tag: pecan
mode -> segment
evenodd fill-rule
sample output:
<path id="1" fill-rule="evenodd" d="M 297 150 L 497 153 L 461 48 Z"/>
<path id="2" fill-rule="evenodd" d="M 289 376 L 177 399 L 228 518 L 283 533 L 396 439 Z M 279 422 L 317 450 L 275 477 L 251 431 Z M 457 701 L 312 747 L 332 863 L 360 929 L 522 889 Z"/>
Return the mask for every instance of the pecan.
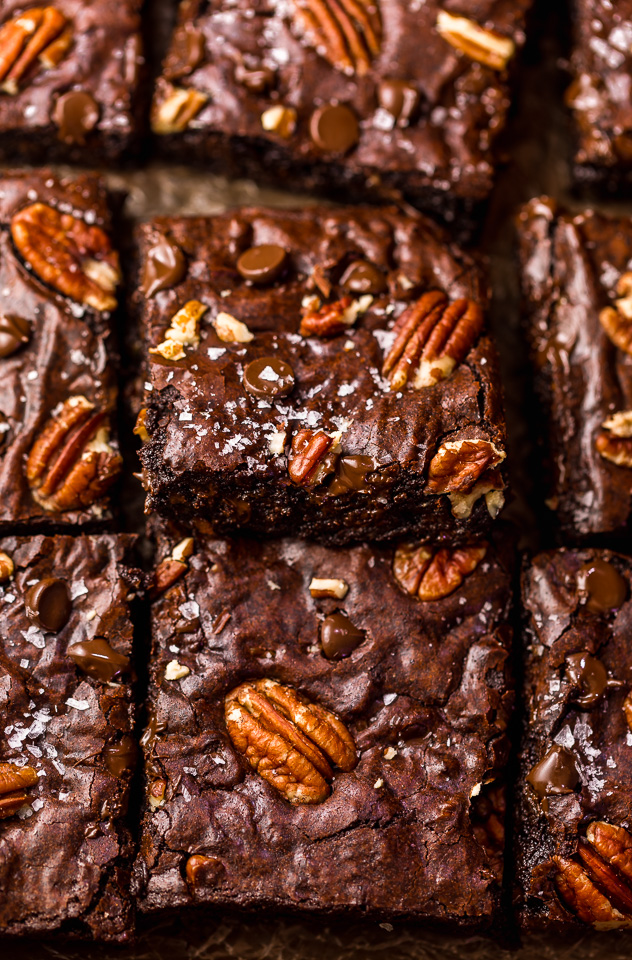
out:
<path id="1" fill-rule="evenodd" d="M 393 572 L 396 580 L 407 593 L 424 601 L 430 601 L 442 599 L 453 593 L 476 568 L 486 555 L 487 544 L 458 548 L 436 548 L 406 544 L 402 544 L 396 548 L 393 564 Z"/>
<path id="2" fill-rule="evenodd" d="M 615 299 L 615 307 L 606 307 L 599 313 L 599 320 L 604 330 L 614 345 L 632 356 L 632 272 L 626 272 L 620 276 L 616 289 L 619 299 Z"/>
<path id="3" fill-rule="evenodd" d="M 165 797 L 167 786 L 167 780 L 163 778 L 157 778 L 152 781 L 149 787 L 148 796 L 148 802 L 153 811 L 165 805 Z"/>
<path id="4" fill-rule="evenodd" d="M 167 359 L 175 361 L 186 358 L 184 346 L 197 346 L 200 340 L 199 331 L 200 320 L 209 307 L 196 300 L 191 300 L 178 310 L 171 319 L 169 328 L 165 332 L 163 340 L 155 347 L 149 347 L 149 354 L 158 354 Z"/>
<path id="5" fill-rule="evenodd" d="M 15 815 L 18 811 L 28 800 L 26 789 L 35 785 L 38 781 L 38 774 L 32 767 L 26 766 L 22 767 L 10 762 L 0 762 L 0 820 Z"/>
<path id="6" fill-rule="evenodd" d="M 464 53 L 471 58 L 495 70 L 503 70 L 515 52 L 515 44 L 512 39 L 483 28 L 475 22 L 467 18 L 451 14 L 446 11 L 441 10 L 438 14 L 436 26 L 438 31 L 445 40 L 456 49 Z"/>
<path id="7" fill-rule="evenodd" d="M 293 7 L 294 22 L 304 39 L 309 43 L 335 68 L 348 74 L 362 76 L 368 72 L 372 59 L 378 55 L 381 49 L 382 31 L 381 17 L 376 0 L 294 0 Z"/>
<path id="8" fill-rule="evenodd" d="M 20 82 L 39 58 L 41 67 L 49 68 L 58 64 L 64 57 L 72 41 L 72 29 L 64 15 L 52 6 L 32 8 L 6 22 L 0 29 L 0 89 L 9 94 L 14 95 L 18 92 Z"/>
<path id="9" fill-rule="evenodd" d="M 561 899 L 581 920 L 600 929 L 617 926 L 632 926 L 632 836 L 625 828 L 602 821 L 595 821 L 589 825 L 585 838 L 579 841 L 577 852 L 578 859 L 554 858 L 557 869 L 556 883 Z"/>
<path id="10" fill-rule="evenodd" d="M 293 107 L 289 107 L 282 105 L 276 105 L 265 110 L 261 116 L 261 122 L 262 128 L 268 132 L 275 133 L 283 139 L 289 139 L 295 131 L 297 122 L 297 112 Z"/>
<path id="11" fill-rule="evenodd" d="M 616 412 L 602 423 L 602 431 L 596 436 L 595 445 L 600 456 L 619 466 L 632 467 L 632 410 Z"/>
<path id="12" fill-rule="evenodd" d="M 487 853 L 498 872 L 502 871 L 505 843 L 506 790 L 504 784 L 497 781 L 492 781 L 482 785 L 478 793 L 470 798 L 470 814 L 475 838 L 480 845 Z"/>
<path id="13" fill-rule="evenodd" d="M 99 226 L 91 225 L 69 213 L 62 213 L 47 204 L 36 202 L 20 210 L 11 218 L 11 233 L 16 249 L 25 262 L 42 281 L 65 296 L 100 311 L 113 310 L 117 303 L 114 293 L 121 278 L 118 256 L 113 250 L 108 236 Z"/>
<path id="14" fill-rule="evenodd" d="M 228 733 L 236 748 L 256 771 L 288 800 L 295 803 L 318 803 L 329 797 L 334 765 L 344 771 L 351 771 L 357 763 L 355 744 L 348 730 L 333 713 L 308 701 L 292 688 L 269 679 L 244 682 L 225 698 L 225 714 Z"/>
<path id="15" fill-rule="evenodd" d="M 150 435 L 147 429 L 146 424 L 147 412 L 148 414 L 147 408 L 143 408 L 139 411 L 132 433 L 140 438 L 141 442 L 145 443 L 150 440 Z"/>
<path id="16" fill-rule="evenodd" d="M 490 441 L 478 438 L 445 442 L 431 460 L 428 473 L 427 492 L 431 494 L 456 493 L 469 493 L 482 476 L 497 467 L 507 455 Z"/>
<path id="17" fill-rule="evenodd" d="M 165 558 L 157 565 L 150 590 L 150 598 L 155 599 L 176 583 L 178 579 L 186 573 L 188 566 L 186 561 L 193 551 L 195 541 L 190 537 L 186 537 L 173 548 L 171 555 Z"/>
<path id="18" fill-rule="evenodd" d="M 335 439 L 322 431 L 315 431 L 305 428 L 298 431 L 292 439 L 288 470 L 290 479 L 297 484 L 306 484 L 314 481 L 320 465 L 335 443 Z"/>
<path id="19" fill-rule="evenodd" d="M 315 297 L 315 303 L 310 297 L 302 317 L 300 328 L 300 332 L 303 336 L 316 335 L 324 338 L 339 335 L 354 324 L 358 316 L 367 311 L 373 300 L 372 296 L 366 295 L 356 300 L 347 295 L 336 301 L 320 306 L 320 302 Z"/>
<path id="20" fill-rule="evenodd" d="M 623 709 L 629 729 L 632 733 L 632 691 L 630 691 L 626 697 L 623 705 Z"/>
<path id="21" fill-rule="evenodd" d="M 431 386 L 448 377 L 465 358 L 481 334 L 483 326 L 483 314 L 481 309 L 473 300 L 461 299 L 450 303 L 444 294 L 439 291 L 432 291 L 425 294 L 403 312 L 394 326 L 395 340 L 384 361 L 382 375 L 388 376 L 393 390 L 400 390 L 414 373 L 413 385 L 416 390 Z"/>
<path id="22" fill-rule="evenodd" d="M 0 552 L 0 584 L 7 580 L 13 575 L 14 569 L 14 565 L 13 561 L 9 555 L 1 551 Z"/>
<path id="23" fill-rule="evenodd" d="M 122 467 L 122 458 L 109 444 L 109 431 L 106 412 L 96 410 L 95 405 L 79 394 L 67 399 L 49 419 L 33 445 L 26 464 L 26 476 L 36 502 L 46 510 L 59 512 L 88 507 L 103 496 L 116 478 Z"/>
<path id="24" fill-rule="evenodd" d="M 208 100 L 208 95 L 192 88 L 178 88 L 169 84 L 166 88 L 164 97 L 156 103 L 152 111 L 151 126 L 154 133 L 161 135 L 183 132 L 197 115 Z"/>
<path id="25" fill-rule="evenodd" d="M 215 857 L 210 857 L 199 854 L 193 854 L 186 862 L 185 872 L 187 881 L 192 888 L 210 883 L 216 880 L 219 874 L 223 872 L 225 868 L 221 860 Z"/>

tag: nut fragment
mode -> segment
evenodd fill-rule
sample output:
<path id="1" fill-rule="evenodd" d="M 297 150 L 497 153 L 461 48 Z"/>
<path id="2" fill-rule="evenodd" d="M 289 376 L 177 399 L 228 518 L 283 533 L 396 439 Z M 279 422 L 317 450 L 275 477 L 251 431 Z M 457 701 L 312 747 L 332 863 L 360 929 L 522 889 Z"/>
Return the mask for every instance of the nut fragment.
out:
<path id="1" fill-rule="evenodd" d="M 365 295 L 355 300 L 347 295 L 336 301 L 320 306 L 320 301 L 316 298 L 308 300 L 300 325 L 300 332 L 303 336 L 312 335 L 323 337 L 331 337 L 342 333 L 354 324 L 359 316 L 368 310 L 373 300 L 372 295 Z"/>
<path id="2" fill-rule="evenodd" d="M 291 480 L 298 484 L 309 483 L 322 460 L 334 445 L 334 439 L 323 431 L 315 431 L 308 429 L 300 429 L 292 439 L 291 448 L 288 463 L 288 469 Z"/>
<path id="3" fill-rule="evenodd" d="M 625 828 L 602 821 L 595 821 L 589 825 L 585 840 L 579 840 L 577 853 L 578 859 L 554 858 L 557 868 L 556 885 L 562 900 L 581 920 L 592 925 L 597 929 L 607 929 L 613 927 L 632 926 L 632 836 Z"/>
<path id="4" fill-rule="evenodd" d="M 599 318 L 601 325 L 614 345 L 632 356 L 632 272 L 626 272 L 619 277 L 616 290 L 620 298 L 615 300 L 615 307 L 607 307 L 600 311 Z"/>
<path id="5" fill-rule="evenodd" d="M 193 554 L 194 540 L 190 537 L 186 537 L 173 548 L 170 556 L 166 557 L 157 565 L 150 590 L 150 597 L 154 599 L 163 593 L 177 582 L 188 569 L 187 558 Z"/>
<path id="6" fill-rule="evenodd" d="M 11 235 L 18 253 L 37 276 L 50 287 L 78 302 L 86 304 L 99 311 L 113 310 L 118 304 L 114 294 L 121 277 L 118 256 L 113 250 L 108 236 L 101 228 L 69 214 L 60 212 L 47 204 L 36 202 L 18 211 L 11 219 Z"/>
<path id="7" fill-rule="evenodd" d="M 64 57 L 72 42 L 72 29 L 64 15 L 52 6 L 32 8 L 4 23 L 0 29 L 0 90 L 11 95 L 17 94 L 20 83 L 38 59 L 42 68 L 49 68 L 58 64 Z"/>
<path id="8" fill-rule="evenodd" d="M 166 135 L 183 132 L 197 115 L 208 100 L 208 95 L 192 88 L 180 88 L 168 85 L 165 98 L 158 102 L 153 108 L 151 124 L 153 132 L 160 135 Z"/>
<path id="9" fill-rule="evenodd" d="M 171 681 L 180 680 L 190 675 L 190 669 L 185 665 L 181 664 L 176 660 L 172 660 L 166 665 L 164 676 L 166 680 Z"/>
<path id="10" fill-rule="evenodd" d="M 159 778 L 151 782 L 148 793 L 148 801 L 151 808 L 155 810 L 164 805 L 165 801 L 165 796 L 167 785 L 167 781 L 163 778 Z"/>
<path id="11" fill-rule="evenodd" d="M 505 840 L 506 792 L 505 785 L 495 780 L 488 783 L 484 783 L 477 794 L 471 796 L 470 814 L 474 836 L 479 844 L 485 851 L 500 874 L 503 868 Z"/>
<path id="12" fill-rule="evenodd" d="M 215 881 L 219 874 L 223 872 L 225 868 L 221 860 L 215 857 L 210 857 L 199 854 L 196 854 L 188 858 L 185 870 L 186 877 L 188 884 L 192 887 L 194 893 L 196 887 L 206 885 Z"/>
<path id="13" fill-rule="evenodd" d="M 613 414 L 602 423 L 602 430 L 597 436 L 595 442 L 596 449 L 602 457 L 619 466 L 632 467 L 632 409 Z"/>
<path id="14" fill-rule="evenodd" d="M 499 465 L 506 457 L 506 453 L 489 440 L 477 438 L 445 442 L 440 447 L 430 462 L 426 491 L 431 494 L 456 493 L 470 493 L 479 479 Z"/>
<path id="15" fill-rule="evenodd" d="M 10 579 L 14 571 L 14 563 L 10 556 L 4 552 L 0 551 L 0 584 Z"/>
<path id="16" fill-rule="evenodd" d="M 343 599 L 348 592 L 349 586 L 344 580 L 335 578 L 312 578 L 309 586 L 309 590 L 312 597 L 316 598 L 333 597 L 331 598 Z"/>
<path id="17" fill-rule="evenodd" d="M 393 572 L 396 580 L 407 593 L 424 601 L 432 601 L 442 599 L 452 594 L 477 567 L 486 555 L 487 544 L 460 548 L 436 548 L 406 544 L 402 544 L 396 549 L 393 564 Z"/>
<path id="18" fill-rule="evenodd" d="M 149 354 L 158 354 L 169 360 L 179 360 L 185 358 L 184 346 L 197 346 L 199 342 L 199 323 L 202 316 L 209 308 L 197 300 L 190 300 L 172 317 L 163 341 L 159 343 L 157 347 L 149 348 Z"/>
<path id="19" fill-rule="evenodd" d="M 296 129 L 297 113 L 294 108 L 280 105 L 276 105 L 267 109 L 261 116 L 261 124 L 264 130 L 275 133 L 284 139 L 289 139 Z"/>
<path id="20" fill-rule="evenodd" d="M 446 11 L 441 10 L 438 14 L 436 26 L 438 31 L 444 39 L 454 47 L 473 59 L 495 70 L 504 70 L 515 52 L 515 43 L 511 38 L 505 37 L 481 27 L 475 22 L 467 18 L 451 14 Z"/>
<path id="21" fill-rule="evenodd" d="M 10 762 L 0 762 L 0 820 L 15 815 L 18 811 L 28 800 L 26 789 L 35 785 L 38 781 L 38 776 L 36 770 L 29 766 L 22 767 Z"/>
<path id="22" fill-rule="evenodd" d="M 245 324 L 226 312 L 220 312 L 212 322 L 218 337 L 224 342 L 235 342 L 244 343 L 251 342 L 254 336 Z"/>
<path id="23" fill-rule="evenodd" d="M 357 762 L 355 744 L 348 730 L 333 713 L 307 700 L 292 688 L 269 679 L 244 682 L 225 698 L 225 714 L 228 733 L 236 748 L 256 771 L 292 803 L 318 803 L 329 797 L 334 765 L 345 771 L 353 770 Z"/>
<path id="24" fill-rule="evenodd" d="M 46 510 L 59 512 L 88 507 L 103 497 L 118 475 L 122 466 L 122 458 L 109 443 L 109 429 L 106 412 L 95 409 L 95 405 L 80 394 L 69 398 L 56 410 L 47 422 L 33 445 L 26 464 L 26 475 L 35 501 Z"/>
<path id="25" fill-rule="evenodd" d="M 372 59 L 378 55 L 381 49 L 382 27 L 379 9 L 376 0 L 293 0 L 293 20 L 303 38 L 309 43 L 335 68 L 348 74 L 362 76 L 369 70 Z"/>
<path id="26" fill-rule="evenodd" d="M 150 435 L 146 427 L 147 408 L 143 408 L 139 411 L 133 431 L 134 435 L 137 435 L 144 444 L 150 440 Z"/>

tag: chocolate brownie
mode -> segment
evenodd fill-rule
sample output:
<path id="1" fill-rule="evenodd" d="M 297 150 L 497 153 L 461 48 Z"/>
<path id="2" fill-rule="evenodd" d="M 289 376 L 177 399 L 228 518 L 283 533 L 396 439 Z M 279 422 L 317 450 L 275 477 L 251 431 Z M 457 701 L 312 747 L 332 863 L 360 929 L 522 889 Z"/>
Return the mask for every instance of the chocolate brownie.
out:
<path id="1" fill-rule="evenodd" d="M 222 533 L 243 528 L 266 534 L 307 536 L 334 543 L 408 535 L 462 540 L 485 532 L 503 504 L 504 425 L 495 353 L 483 326 L 488 294 L 477 265 L 428 220 L 403 216 L 392 208 L 311 209 L 299 212 L 246 209 L 208 219 L 160 219 L 140 227 L 140 278 L 134 306 L 141 312 L 147 344 L 147 390 L 136 430 L 145 441 L 141 453 L 148 511 Z"/>
<path id="2" fill-rule="evenodd" d="M 148 724 L 144 735 L 146 798 L 135 882 L 141 910 L 149 912 L 195 904 L 418 917 L 452 926 L 487 927 L 498 909 L 502 867 L 504 794 L 502 776 L 508 745 L 506 730 L 513 698 L 508 669 L 510 578 L 509 565 L 485 544 L 456 551 L 405 545 L 387 551 L 364 545 L 343 551 L 297 541 L 186 541 L 161 547 L 154 588 Z"/>
<path id="3" fill-rule="evenodd" d="M 622 538 L 630 529 L 632 476 L 632 274 L 628 271 L 632 253 L 632 221 L 626 218 L 610 219 L 590 211 L 576 215 L 566 214 L 546 197 L 526 204 L 519 217 L 520 247 L 525 313 L 533 357 L 534 382 L 541 401 L 539 424 L 547 470 L 545 497 L 559 533 L 571 541 L 606 534 Z"/>
<path id="4" fill-rule="evenodd" d="M 113 368 L 111 311 L 116 307 L 116 286 L 120 278 L 118 258 L 109 238 L 109 217 L 104 188 L 95 176 L 61 179 L 46 173 L 5 175 L 0 178 L 0 492 L 0 533 L 98 523 L 108 516 L 107 492 L 122 466 L 113 432 L 117 392 Z"/>
<path id="5" fill-rule="evenodd" d="M 38 537 L 0 539 L 0 707 L 3 735 L 0 745 L 0 926 L 4 935 L 29 935 L 56 932 L 74 936 L 124 941 L 130 937 L 132 921 L 129 876 L 132 842 L 126 819 L 129 786 L 136 755 L 133 727 L 131 590 L 133 573 L 125 565 L 133 540 L 126 536 L 70 537 Z"/>
<path id="6" fill-rule="evenodd" d="M 598 929 L 632 925 L 632 787 L 630 757 L 632 718 L 630 631 L 632 627 L 632 560 L 606 551 L 567 549 L 539 555 L 523 572 L 522 589 L 525 624 L 525 716 L 517 797 L 517 869 L 519 914 L 524 928 L 561 931 L 590 924 Z"/>
<path id="7" fill-rule="evenodd" d="M 524 37 L 524 20 L 533 0 L 432 0 L 412 4 L 406 0 L 260 0 L 256 3 L 186 0 L 180 4 L 178 22 L 155 94 L 151 122 L 161 150 L 188 163 L 197 160 L 218 169 L 305 190 L 333 192 L 347 201 L 405 193 L 412 201 L 448 219 L 471 210 L 490 193 L 494 175 L 493 143 L 504 124 L 509 103 L 507 72 Z"/>
<path id="8" fill-rule="evenodd" d="M 140 35 L 140 0 L 123 0 L 114 4 L 103 0 L 56 0 L 53 5 L 34 5 L 23 0 L 3 0 L 0 16 L 0 158 L 34 162 L 73 161 L 99 165 L 117 160 L 132 147 L 142 128 L 141 78 L 143 59 Z"/>

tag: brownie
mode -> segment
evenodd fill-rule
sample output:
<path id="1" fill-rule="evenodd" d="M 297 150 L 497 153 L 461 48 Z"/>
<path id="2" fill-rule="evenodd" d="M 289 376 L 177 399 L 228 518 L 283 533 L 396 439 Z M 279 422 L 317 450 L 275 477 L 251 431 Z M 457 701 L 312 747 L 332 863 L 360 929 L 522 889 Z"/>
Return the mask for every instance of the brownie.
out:
<path id="1" fill-rule="evenodd" d="M 111 312 L 116 306 L 116 285 L 120 277 L 118 258 L 109 238 L 109 215 L 103 183 L 91 175 L 66 180 L 45 173 L 7 174 L 0 177 L 0 492 L 0 533 L 102 523 L 109 515 L 107 493 L 122 466 L 113 430 L 116 399 L 115 360 Z"/>
<path id="2" fill-rule="evenodd" d="M 632 697 L 630 693 L 630 652 L 632 559 L 611 552 L 583 549 L 565 549 L 539 555 L 524 570 L 522 580 L 525 640 L 525 714 L 517 795 L 517 870 L 519 915 L 523 926 L 531 930 L 564 931 L 591 925 L 598 929 L 632 925 L 632 873 L 630 855 L 632 848 L 632 790 L 630 748 L 632 741 Z"/>
<path id="3" fill-rule="evenodd" d="M 195 160 L 217 170 L 276 182 L 286 187 L 337 195 L 346 201 L 403 194 L 417 204 L 447 219 L 470 212 L 491 192 L 494 174 L 494 141 L 504 125 L 509 104 L 508 69 L 524 39 L 524 21 L 533 0 L 445 0 L 412 4 L 405 0 L 294 0 L 281 4 L 268 0 L 227 2 L 186 0 L 180 4 L 178 21 L 155 93 L 151 123 L 162 152 L 188 163 Z"/>
<path id="4" fill-rule="evenodd" d="M 137 749 L 133 738 L 131 589 L 134 573 L 125 565 L 133 537 L 104 535 L 96 537 L 40 537 L 0 539 L 0 701 L 3 735 L 0 745 L 0 925 L 4 935 L 30 935 L 54 932 L 70 936 L 123 941 L 130 937 L 133 918 L 129 882 L 132 842 L 126 819 L 129 787 Z"/>
<path id="5" fill-rule="evenodd" d="M 569 542 L 607 534 L 624 542 L 630 530 L 632 479 L 632 306 L 629 264 L 632 254 L 632 221 L 627 218 L 610 219 L 591 211 L 573 215 L 564 213 L 547 197 L 528 203 L 519 214 L 520 250 L 525 315 L 532 352 L 534 383 L 541 405 L 538 423 L 546 469 L 544 496 L 557 532 Z"/>
<path id="6" fill-rule="evenodd" d="M 20 0 L 3 0 L 0 16 L 0 158 L 36 163 L 69 160 L 98 165 L 118 160 L 134 146 L 142 129 L 142 76 L 144 63 L 140 33 L 140 10 L 143 0 L 122 0 L 116 3 L 98 0 L 88 3 L 77 0 L 56 0 L 53 6 L 32 6 Z"/>
<path id="7" fill-rule="evenodd" d="M 503 504 L 504 424 L 495 352 L 485 331 L 486 287 L 476 262 L 453 245 L 442 231 L 422 217 L 406 217 L 392 207 L 291 210 L 246 209 L 207 219 L 159 219 L 141 226 L 138 236 L 140 276 L 133 307 L 141 314 L 147 346 L 147 378 L 145 400 L 136 429 L 144 441 L 141 453 L 148 510 L 216 534 L 239 530 L 306 536 L 333 543 L 411 535 L 457 542 L 485 532 Z"/>
<path id="8" fill-rule="evenodd" d="M 487 545 L 455 550 L 403 545 L 395 551 L 364 545 L 344 550 L 294 541 L 188 540 L 160 548 L 153 605 L 148 724 L 144 735 L 146 796 L 135 885 L 141 911 L 175 910 L 190 904 L 419 918 L 453 927 L 486 927 L 497 913 L 502 872 L 504 790 L 503 773 L 508 744 L 506 730 L 513 699 L 508 667 L 510 567 Z"/>

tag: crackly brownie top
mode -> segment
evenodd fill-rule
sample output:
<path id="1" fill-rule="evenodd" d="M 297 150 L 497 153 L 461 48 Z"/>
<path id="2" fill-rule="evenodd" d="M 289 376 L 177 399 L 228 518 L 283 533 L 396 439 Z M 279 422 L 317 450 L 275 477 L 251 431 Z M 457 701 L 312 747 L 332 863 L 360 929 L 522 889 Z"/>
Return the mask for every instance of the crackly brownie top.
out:
<path id="1" fill-rule="evenodd" d="M 195 545 L 186 540 L 159 564 L 157 581 L 165 592 L 154 602 L 149 725 L 145 738 L 149 798 L 137 872 L 146 909 L 177 905 L 191 898 L 240 903 L 304 904 L 308 909 L 353 907 L 466 921 L 489 916 L 494 907 L 500 868 L 470 805 L 484 782 L 495 781 L 506 752 L 505 728 L 512 699 L 507 678 L 509 569 L 489 547 L 458 552 L 403 548 L 397 552 L 361 547 L 340 551 L 289 540 L 266 543 L 234 540 Z M 274 786 L 263 751 L 254 739 L 247 757 L 232 715 L 249 689 L 276 692 L 281 684 L 293 703 L 297 697 L 338 719 L 351 738 L 350 750 L 328 744 L 333 767 L 318 784 L 318 796 L 304 799 L 314 783 L 312 769 Z M 380 871 L 365 877 L 362 865 L 380 859 Z M 291 802 L 292 791 L 298 791 L 303 801 Z"/>
<path id="2" fill-rule="evenodd" d="M 263 138 L 279 143 L 307 162 L 345 154 L 348 167 L 414 171 L 425 181 L 465 196 L 484 196 L 491 184 L 490 143 L 502 123 L 508 106 L 504 73 L 523 40 L 524 17 L 531 0 L 449 0 L 410 4 L 407 0 L 261 0 L 228 4 L 219 0 L 185 0 L 154 103 L 153 127 L 160 134 L 215 129 L 229 136 Z"/>
<path id="3" fill-rule="evenodd" d="M 535 364 L 547 409 L 552 477 L 551 504 L 562 524 L 578 535 L 617 530 L 625 526 L 629 516 L 632 485 L 632 443 L 627 425 L 632 416 L 632 325 L 627 312 L 632 280 L 629 268 L 632 257 L 632 220 L 610 219 L 591 212 L 571 216 L 558 211 L 553 203 L 545 198 L 533 201 L 522 210 L 519 222 L 524 291 Z"/>
<path id="4" fill-rule="evenodd" d="M 129 839 L 122 823 L 133 762 L 131 680 L 132 629 L 128 607 L 129 586 L 123 578 L 125 557 L 131 538 L 102 536 L 86 538 L 46 537 L 0 539 L 0 701 L 3 720 L 0 744 L 0 923 L 5 933 L 54 929 L 65 923 L 66 932 L 91 931 L 97 935 L 121 937 L 129 927 L 129 904 L 123 881 L 125 864 L 117 875 L 119 856 L 129 854 Z"/>
<path id="5" fill-rule="evenodd" d="M 625 867 L 620 875 L 614 857 L 623 849 L 632 850 L 632 794 L 629 777 L 632 712 L 629 638 L 632 625 L 632 567 L 628 558 L 605 551 L 563 550 L 538 556 L 523 574 L 522 585 L 528 646 L 525 672 L 527 716 L 522 753 L 520 792 L 522 806 L 518 874 L 526 901 L 525 914 L 529 921 L 572 922 L 577 919 L 598 925 L 618 920 L 612 909 L 625 913 L 628 926 L 632 921 L 632 877 Z M 628 884 L 628 900 L 622 903 L 618 883 Z"/>

